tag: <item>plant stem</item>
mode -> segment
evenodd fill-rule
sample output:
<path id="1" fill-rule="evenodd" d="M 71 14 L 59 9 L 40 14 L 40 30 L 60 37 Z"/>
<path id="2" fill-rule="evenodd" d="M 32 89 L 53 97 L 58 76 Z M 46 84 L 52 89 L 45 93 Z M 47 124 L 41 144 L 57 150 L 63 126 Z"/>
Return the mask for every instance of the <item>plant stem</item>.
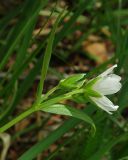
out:
<path id="1" fill-rule="evenodd" d="M 43 107 L 48 107 L 49 106 L 57 103 L 64 100 L 69 99 L 73 96 L 72 95 L 80 93 L 83 93 L 83 89 L 77 89 L 79 90 L 75 90 L 70 92 L 63 95 L 61 95 L 57 97 L 51 99 L 47 101 L 42 103 L 39 105 L 38 104 L 38 109 L 41 109 L 43 105 Z"/>
<path id="2" fill-rule="evenodd" d="M 57 86 L 53 88 L 49 91 L 42 97 L 41 96 L 41 101 L 43 101 L 47 99 L 52 93 L 56 91 L 58 86 Z"/>
<path id="3" fill-rule="evenodd" d="M 0 129 L 0 133 L 4 132 L 5 131 L 14 125 L 18 122 L 20 121 L 29 115 L 36 111 L 34 107 L 30 108 L 24 112 L 14 119 L 6 124 L 2 127 Z"/>
<path id="4" fill-rule="evenodd" d="M 77 89 L 79 90 L 75 90 L 71 92 L 65 94 L 49 100 L 45 102 L 41 103 L 43 104 L 38 105 L 37 104 L 31 105 L 33 106 L 18 116 L 14 119 L 9 122 L 2 127 L 0 129 L 0 133 L 4 132 L 5 131 L 17 123 L 31 114 L 36 111 L 40 110 L 42 107 L 42 106 L 44 107 L 48 107 L 46 106 L 52 105 L 61 101 L 62 100 L 68 99 L 72 97 L 72 95 L 80 93 L 84 92 L 83 91 L 83 89 Z M 35 107 L 36 105 L 39 107 Z"/>

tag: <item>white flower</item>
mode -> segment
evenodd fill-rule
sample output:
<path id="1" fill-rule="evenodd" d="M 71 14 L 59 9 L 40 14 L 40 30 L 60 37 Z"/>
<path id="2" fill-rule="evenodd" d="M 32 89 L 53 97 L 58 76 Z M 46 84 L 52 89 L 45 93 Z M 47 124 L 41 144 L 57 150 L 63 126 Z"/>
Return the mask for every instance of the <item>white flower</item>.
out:
<path id="1" fill-rule="evenodd" d="M 91 89 L 92 90 L 99 94 L 100 95 L 101 95 L 100 97 L 92 96 L 90 94 L 89 98 L 98 106 L 102 109 L 109 113 L 109 114 L 113 114 L 112 113 L 111 111 L 115 111 L 117 110 L 119 106 L 114 105 L 105 95 L 109 95 L 113 94 L 117 92 L 121 89 L 121 85 L 122 86 L 120 82 L 121 78 L 121 77 L 117 75 L 112 73 L 114 68 L 118 66 L 116 65 L 112 66 L 112 67 L 108 69 L 97 77 L 98 78 L 89 81 L 88 84 L 92 81 L 94 80 L 95 82 L 92 84 Z"/>

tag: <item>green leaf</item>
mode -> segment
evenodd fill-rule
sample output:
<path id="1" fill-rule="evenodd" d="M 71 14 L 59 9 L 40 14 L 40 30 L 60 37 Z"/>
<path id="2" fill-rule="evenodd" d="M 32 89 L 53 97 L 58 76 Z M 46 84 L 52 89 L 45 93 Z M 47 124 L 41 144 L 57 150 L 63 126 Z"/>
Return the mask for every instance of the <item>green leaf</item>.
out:
<path id="1" fill-rule="evenodd" d="M 34 145 L 28 150 L 23 154 L 21 156 L 18 160 L 31 160 L 36 157 L 39 153 L 43 153 L 44 149 L 45 150 L 52 144 L 57 140 L 63 135 L 68 132 L 68 131 L 76 126 L 81 122 L 80 119 L 76 119 L 72 118 L 66 121 L 59 127 L 51 133 L 45 138 L 44 138 L 39 142 Z M 87 109 L 83 109 L 86 110 L 88 114 L 91 114 L 95 111 L 93 110 L 92 109 L 90 105 Z"/>
<path id="2" fill-rule="evenodd" d="M 92 125 L 92 126 L 95 132 L 95 126 L 93 121 L 87 114 L 82 111 L 72 107 L 66 105 L 60 104 L 56 104 L 51 106 L 46 107 L 42 107 L 41 110 L 47 112 L 57 114 L 65 115 L 77 118 L 82 120 Z"/>
<path id="3" fill-rule="evenodd" d="M 52 52 L 54 39 L 56 30 L 62 16 L 63 12 L 58 16 L 58 17 L 54 25 L 49 37 L 47 46 L 45 51 L 43 63 L 42 67 L 41 76 L 40 82 L 38 87 L 37 94 L 37 103 L 40 98 L 42 93 L 42 92 L 44 84 L 44 83 L 46 76 L 50 61 Z"/>
<path id="4" fill-rule="evenodd" d="M 19 23 L 16 24 L 14 29 L 9 40 L 9 44 L 5 46 L 7 50 L 5 51 L 6 53 L 0 64 L 0 70 L 2 70 L 7 62 L 9 58 L 12 54 L 18 43 L 20 39 L 23 35 L 28 27 L 30 26 L 31 22 L 37 18 L 39 12 L 42 8 L 43 7 L 47 4 L 47 0 L 43 1 L 44 2 L 40 1 L 36 1 L 32 0 L 30 3 L 29 1 L 25 4 L 27 4 L 25 8 L 24 9 L 23 14 L 19 20 Z"/>
<path id="5" fill-rule="evenodd" d="M 128 160 L 128 156 L 126 156 L 119 159 L 120 160 Z"/>
<path id="6" fill-rule="evenodd" d="M 40 153 L 41 153 L 45 150 L 58 139 L 64 134 L 68 132 L 71 128 L 75 127 L 80 121 L 77 119 L 73 120 L 75 119 L 70 119 L 72 120 L 67 120 L 63 125 L 59 127 L 49 135 L 45 138 L 44 138 L 39 142 L 37 143 L 28 150 L 22 155 L 17 159 L 20 160 L 31 160 L 35 158 L 36 158 L 36 156 Z"/>
<path id="7" fill-rule="evenodd" d="M 75 12 L 74 13 L 70 18 L 68 22 L 64 24 L 64 26 L 58 34 L 55 39 L 54 45 L 55 47 L 58 43 L 59 42 L 66 36 L 68 35 L 70 30 L 71 30 L 73 25 L 75 25 L 76 21 L 78 18 L 84 11 L 87 7 L 88 3 L 90 3 L 90 1 L 84 2 L 86 1 L 80 1 L 79 4 L 78 2 L 76 6 L 78 7 L 75 7 Z"/>
<path id="8" fill-rule="evenodd" d="M 119 95 L 118 101 L 120 108 L 118 109 L 122 111 L 127 105 L 128 101 L 128 80 L 127 78 L 123 86 Z"/>
<path id="9" fill-rule="evenodd" d="M 95 154 L 91 155 L 91 157 L 87 159 L 90 160 L 97 160 L 102 159 L 102 158 L 106 152 L 111 151 L 109 150 L 117 144 L 121 142 L 125 142 L 124 141 L 126 142 L 128 139 L 128 134 L 126 133 L 124 133 L 118 136 L 119 137 L 114 137 L 114 138 L 110 140 L 106 143 L 103 145 L 102 146 L 98 151 L 97 149 L 97 153 L 96 151 Z"/>

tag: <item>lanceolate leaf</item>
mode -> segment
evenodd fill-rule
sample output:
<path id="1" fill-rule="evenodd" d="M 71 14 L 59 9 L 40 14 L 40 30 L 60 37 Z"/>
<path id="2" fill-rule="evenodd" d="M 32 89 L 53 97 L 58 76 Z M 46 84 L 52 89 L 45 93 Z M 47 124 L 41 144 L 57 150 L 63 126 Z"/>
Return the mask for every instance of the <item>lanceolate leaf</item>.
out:
<path id="1" fill-rule="evenodd" d="M 26 8 L 28 10 L 27 15 L 23 15 L 25 16 L 20 18 L 22 19 L 20 19 L 18 24 L 16 25 L 14 31 L 13 29 L 12 36 L 10 38 L 10 42 L 7 46 L 6 45 L 7 49 L 6 53 L 0 64 L 0 70 L 2 70 L 7 62 L 10 56 L 12 55 L 13 51 L 15 48 L 20 39 L 25 32 L 28 27 L 33 20 L 34 19 L 37 17 L 39 12 L 42 8 L 43 7 L 47 4 L 47 0 L 43 1 L 36 1 L 32 0 L 31 3 L 29 0 L 26 7 L 24 8 L 26 12 Z M 31 19 L 30 17 L 31 15 Z"/>
<path id="2" fill-rule="evenodd" d="M 64 124 L 59 127 L 45 138 L 44 138 L 39 142 L 37 143 L 28 150 L 22 155 L 21 156 L 18 160 L 30 160 L 34 159 L 37 155 L 45 150 L 53 143 L 63 135 L 69 131 L 71 129 L 80 123 L 80 119 L 76 119 L 72 118 L 72 119 L 65 121 Z M 90 114 L 94 111 L 94 109 L 93 111 L 91 107 L 90 107 L 86 109 L 89 115 Z"/>
<path id="3" fill-rule="evenodd" d="M 79 120 L 75 119 L 77 120 L 72 119 L 70 120 L 66 120 L 68 121 L 64 122 L 64 124 L 51 133 L 49 136 L 43 139 L 39 142 L 37 143 L 32 147 L 28 150 L 22 155 L 17 159 L 20 160 L 31 160 L 35 158 L 36 158 L 37 155 L 45 150 L 53 143 L 58 139 L 64 134 L 69 131 L 69 130 L 75 126 L 79 123 Z"/>
<path id="4" fill-rule="evenodd" d="M 48 40 L 48 43 L 45 51 L 43 63 L 42 67 L 41 76 L 41 77 L 37 93 L 37 102 L 39 98 L 40 99 L 42 92 L 44 84 L 44 81 L 46 77 L 47 72 L 49 65 L 49 64 L 51 57 L 53 44 L 56 30 L 59 23 L 62 15 L 64 13 L 62 12 L 58 17 L 54 25 Z"/>
<path id="5" fill-rule="evenodd" d="M 93 120 L 84 112 L 75 108 L 65 105 L 61 104 L 56 104 L 51 106 L 45 107 L 42 106 L 41 110 L 47 112 L 57 114 L 65 115 L 77 118 L 82 120 L 92 125 L 92 126 L 95 132 L 95 126 Z"/>

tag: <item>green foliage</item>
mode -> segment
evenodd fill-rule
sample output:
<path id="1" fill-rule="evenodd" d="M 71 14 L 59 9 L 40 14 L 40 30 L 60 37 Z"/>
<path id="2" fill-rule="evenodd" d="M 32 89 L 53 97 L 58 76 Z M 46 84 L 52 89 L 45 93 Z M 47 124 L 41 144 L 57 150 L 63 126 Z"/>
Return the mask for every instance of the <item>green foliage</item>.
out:
<path id="1" fill-rule="evenodd" d="M 70 116 L 69 120 L 64 119 L 63 123 L 44 138 L 27 148 L 22 155 L 19 155 L 19 160 L 30 160 L 36 158 L 41 152 L 44 156 L 44 153 L 51 145 L 57 141 L 60 143 L 55 150 L 50 152 L 51 153 L 43 159 L 50 160 L 62 159 L 73 160 L 98 160 L 102 159 L 113 160 L 128 160 L 128 132 L 128 120 L 127 116 L 128 108 L 128 53 L 128 33 L 127 28 L 128 22 L 127 18 L 128 14 L 127 7 L 127 1 L 116 0 L 112 1 L 101 0 L 97 1 L 92 0 L 88 1 L 82 0 L 78 1 L 68 2 L 69 7 L 58 7 L 58 3 L 54 4 L 54 1 L 51 2 L 47 0 L 24 0 L 19 6 L 8 12 L 1 18 L 0 23 L 1 30 L 0 31 L 0 131 L 2 132 L 14 125 L 19 121 L 31 114 L 39 110 L 45 112 L 56 114 Z M 54 59 L 66 64 L 66 68 L 70 66 L 68 62 L 68 55 L 71 56 L 76 53 L 88 60 L 89 60 L 89 65 L 94 64 L 95 58 L 93 57 L 90 58 L 82 48 L 82 44 L 90 35 L 94 35 L 102 37 L 99 41 L 105 41 L 109 49 L 109 44 L 112 44 L 113 49 L 112 57 L 108 60 L 87 73 L 81 73 L 72 75 L 65 78 L 65 74 L 59 73 L 50 63 L 51 56 L 53 53 Z M 87 94 L 100 97 L 101 96 L 90 89 L 97 79 L 92 80 L 89 85 L 85 85 L 87 80 L 96 76 L 107 68 L 107 66 L 118 62 L 118 66 L 116 73 L 122 76 L 122 82 L 123 86 L 120 92 L 113 99 L 116 104 L 120 106 L 118 111 L 111 116 L 104 112 L 98 109 L 92 104 L 88 104 Z M 8 132 L 13 133 L 12 138 L 12 142 L 18 140 L 15 138 L 22 135 L 26 136 L 31 133 L 36 134 L 44 129 L 44 125 L 47 125 L 48 118 L 43 118 L 41 121 L 43 125 L 42 126 L 38 126 L 37 122 L 16 133 L 9 129 Z M 34 103 L 18 116 L 17 112 L 18 106 L 22 107 L 21 103 L 30 93 L 33 86 L 39 89 L 34 94 Z M 47 84 L 47 73 L 53 73 L 60 81 L 57 86 L 48 91 L 43 96 L 41 91 L 45 92 L 45 81 Z M 51 14 L 46 17 L 46 21 L 42 23 L 39 32 L 35 34 L 35 29 L 38 28 L 39 18 L 42 13 L 46 12 Z M 41 31 L 46 32 L 45 27 L 52 18 L 54 22 L 49 33 L 44 35 L 39 40 L 38 37 Z M 67 99 L 74 102 L 70 106 L 60 103 L 62 101 Z M 94 137 L 90 132 L 90 125 L 97 129 Z M 78 109 L 76 104 L 83 104 L 84 109 Z M 81 34 L 78 39 L 74 36 L 77 31 Z M 83 85 L 89 92 L 83 92 Z M 107 28 L 106 33 L 102 32 L 103 28 Z M 63 142 L 63 135 L 68 135 Z M 12 59 L 12 65 L 7 66 Z M 38 78 L 41 74 L 40 82 L 38 82 Z M 67 43 L 63 45 L 65 38 Z M 49 115 L 51 118 L 52 114 Z"/>
<path id="2" fill-rule="evenodd" d="M 95 126 L 93 120 L 87 115 L 83 112 L 72 107 L 66 105 L 60 104 L 54 104 L 56 105 L 46 107 L 42 107 L 40 106 L 42 111 L 53 113 L 63 115 L 67 115 L 73 117 L 78 118 L 85 121 L 86 122 L 92 125 L 92 126 L 94 130 L 95 133 Z"/>

